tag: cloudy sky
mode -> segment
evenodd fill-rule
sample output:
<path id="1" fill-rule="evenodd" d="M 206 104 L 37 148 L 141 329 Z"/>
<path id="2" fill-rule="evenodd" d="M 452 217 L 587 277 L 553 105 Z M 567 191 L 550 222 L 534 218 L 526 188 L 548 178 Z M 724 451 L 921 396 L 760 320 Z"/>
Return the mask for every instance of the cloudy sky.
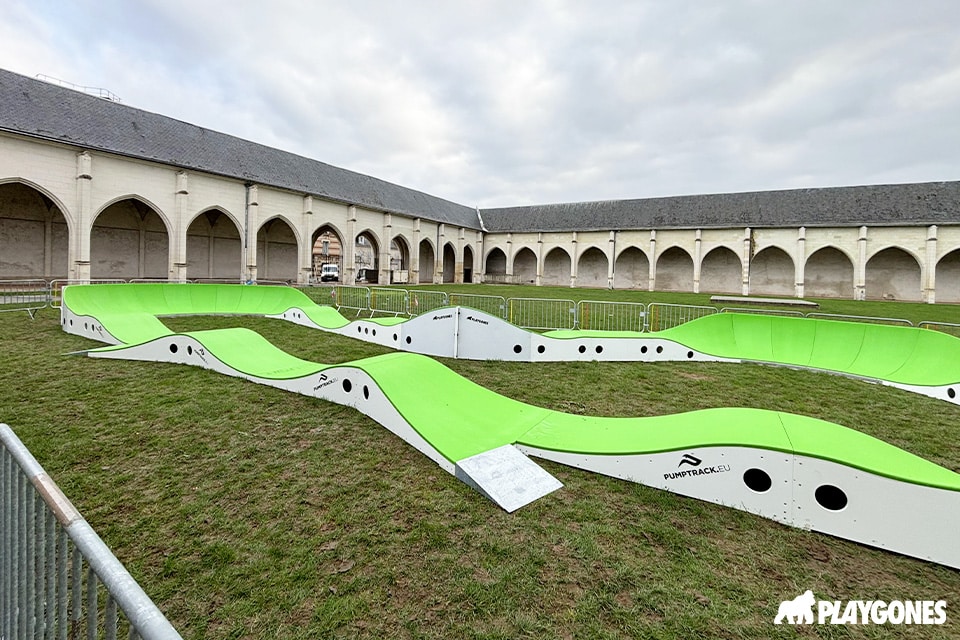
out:
<path id="1" fill-rule="evenodd" d="M 31 76 L 44 74 L 79 84 L 108 88 L 127 104 L 355 170 L 465 204 L 484 207 L 806 187 L 960 179 L 960 3 L 955 0 L 456 0 L 313 0 L 71 0 L 4 0 L 0 31 L 0 67 Z"/>

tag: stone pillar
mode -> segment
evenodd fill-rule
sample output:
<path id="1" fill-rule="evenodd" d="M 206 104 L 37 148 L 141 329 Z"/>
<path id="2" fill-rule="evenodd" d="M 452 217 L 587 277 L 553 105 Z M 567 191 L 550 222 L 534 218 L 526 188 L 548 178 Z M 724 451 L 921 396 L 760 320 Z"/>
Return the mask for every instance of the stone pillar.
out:
<path id="1" fill-rule="evenodd" d="M 512 233 L 508 232 L 506 240 L 506 275 L 513 276 L 514 272 L 514 254 L 512 238 Z"/>
<path id="2" fill-rule="evenodd" d="M 189 208 L 189 184 L 188 174 L 184 171 L 179 171 L 176 177 L 175 208 L 173 226 L 173 234 L 170 247 L 170 265 L 168 279 L 172 281 L 183 282 L 187 280 L 187 258 L 186 254 Z M 213 248 L 211 243 L 208 247 L 208 261 L 212 259 L 213 253 Z"/>
<path id="3" fill-rule="evenodd" d="M 651 230 L 650 235 L 649 273 L 648 291 L 655 291 L 656 281 L 656 263 L 657 259 L 656 250 L 656 230 Z"/>
<path id="4" fill-rule="evenodd" d="M 310 195 L 304 195 L 303 197 L 300 235 L 302 240 L 298 249 L 298 253 L 300 264 L 298 279 L 298 284 L 307 284 L 311 282 L 313 278 L 313 240 L 311 232 L 313 224 L 313 197 Z"/>
<path id="5" fill-rule="evenodd" d="M 462 284 L 464 279 L 464 256 L 465 234 L 465 230 L 461 227 L 458 232 L 457 251 L 455 266 L 454 283 L 457 284 Z"/>
<path id="6" fill-rule="evenodd" d="M 542 233 L 538 233 L 537 248 L 537 262 L 535 284 L 537 286 L 542 286 L 542 284 L 544 265 L 543 246 Z"/>
<path id="7" fill-rule="evenodd" d="M 749 228 L 745 228 L 743 241 L 742 270 L 742 295 L 746 296 L 750 294 L 749 282 L 750 266 L 752 251 L 752 230 Z"/>
<path id="8" fill-rule="evenodd" d="M 926 245 L 925 268 L 924 300 L 930 304 L 936 303 L 936 277 L 937 251 L 938 239 L 937 241 L 938 227 L 932 224 L 928 229 Z"/>
<path id="9" fill-rule="evenodd" d="M 256 282 L 258 269 L 257 260 L 257 230 L 259 226 L 259 208 L 258 185 L 252 184 L 247 186 L 246 196 L 245 230 L 246 246 L 245 258 L 246 266 L 246 282 Z"/>
<path id="10" fill-rule="evenodd" d="M 693 262 L 694 273 L 693 276 L 693 293 L 700 293 L 700 283 L 702 263 L 702 229 L 696 229 Z"/>
<path id="11" fill-rule="evenodd" d="M 420 265 L 419 261 L 420 257 L 421 227 L 421 219 L 417 218 L 413 220 L 413 231 L 412 240 L 414 245 L 411 249 L 411 263 L 409 280 L 411 284 L 419 284 Z"/>
<path id="12" fill-rule="evenodd" d="M 77 154 L 77 195 L 76 224 L 74 230 L 75 236 L 71 245 L 73 255 L 70 259 L 70 279 L 90 279 L 90 248 L 93 219 L 91 187 L 92 177 L 92 159 L 88 151 L 83 151 Z"/>
<path id="13" fill-rule="evenodd" d="M 617 235 L 617 231 L 612 231 L 609 233 L 608 244 L 608 248 L 607 252 L 608 256 L 608 278 L 607 289 L 614 289 L 615 275 L 616 242 Z"/>
<path id="14" fill-rule="evenodd" d="M 860 227 L 858 242 L 858 256 L 857 263 L 855 267 L 854 300 L 866 300 L 865 272 L 868 228 L 865 226 Z"/>
<path id="15" fill-rule="evenodd" d="M 343 249 L 344 263 L 344 274 L 342 274 L 342 283 L 346 285 L 352 285 L 356 284 L 357 271 L 356 266 L 357 215 L 356 206 L 351 204 L 348 208 L 347 232 L 346 245 Z"/>
<path id="16" fill-rule="evenodd" d="M 797 246 L 795 260 L 795 294 L 797 298 L 803 298 L 805 294 L 804 290 L 805 272 L 805 261 L 806 257 L 805 246 L 805 227 L 800 227 L 798 230 Z"/>
<path id="17" fill-rule="evenodd" d="M 578 247 L 578 233 L 574 230 L 571 234 L 571 261 L 570 284 L 570 288 L 575 288 L 577 283 L 579 262 Z"/>
<path id="18" fill-rule="evenodd" d="M 436 254 L 434 262 L 433 284 L 443 284 L 445 242 L 445 224 L 438 224 L 437 231 L 437 243 Z"/>
<path id="19" fill-rule="evenodd" d="M 384 213 L 382 233 L 382 242 L 379 248 L 378 267 L 378 284 L 390 284 L 392 279 L 392 271 L 391 258 L 392 254 L 390 250 L 392 239 L 392 216 L 388 213 Z"/>

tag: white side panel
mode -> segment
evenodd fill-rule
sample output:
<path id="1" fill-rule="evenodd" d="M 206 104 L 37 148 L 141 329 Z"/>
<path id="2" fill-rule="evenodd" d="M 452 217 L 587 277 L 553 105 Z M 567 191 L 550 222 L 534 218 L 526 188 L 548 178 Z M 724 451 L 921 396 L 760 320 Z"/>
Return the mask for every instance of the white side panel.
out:
<path id="1" fill-rule="evenodd" d="M 794 526 L 815 530 L 865 544 L 928 560 L 960 569 L 960 492 L 938 489 L 899 481 L 851 468 L 834 462 L 797 455 L 795 469 Z"/>
<path id="2" fill-rule="evenodd" d="M 931 386 L 913 385 L 880 380 L 880 383 L 885 385 L 905 390 L 911 392 L 946 401 L 960 406 L 960 380 L 957 384 L 937 386 Z"/>
<path id="3" fill-rule="evenodd" d="M 70 309 L 65 306 L 61 306 L 60 310 L 61 320 L 61 326 L 64 332 L 94 340 L 103 343 L 114 345 L 120 344 L 120 341 L 108 332 L 98 320 L 90 316 L 81 316 L 73 313 Z"/>
<path id="4" fill-rule="evenodd" d="M 411 319 L 399 325 L 390 328 L 391 345 L 402 350 L 433 356 L 454 358 L 456 355 L 457 323 L 458 325 L 457 308 L 453 307 L 448 307 L 434 310 Z M 391 339 L 394 334 L 398 336 L 400 343 L 398 347 Z"/>
<path id="5" fill-rule="evenodd" d="M 460 306 L 459 311 L 460 315 L 457 357 L 461 359 L 519 361 L 529 362 L 533 360 L 531 349 L 532 333 L 508 323 L 502 319 L 480 311 Z"/>
<path id="6" fill-rule="evenodd" d="M 745 447 L 704 447 L 652 454 L 614 455 L 580 454 L 553 451 L 519 445 L 520 450 L 530 455 L 587 470 L 754 513 L 781 522 L 788 522 L 792 500 L 792 455 L 768 450 Z M 749 470 L 752 483 L 757 473 L 750 470 L 759 470 L 769 478 L 769 486 L 762 491 L 748 488 L 746 477 Z"/>

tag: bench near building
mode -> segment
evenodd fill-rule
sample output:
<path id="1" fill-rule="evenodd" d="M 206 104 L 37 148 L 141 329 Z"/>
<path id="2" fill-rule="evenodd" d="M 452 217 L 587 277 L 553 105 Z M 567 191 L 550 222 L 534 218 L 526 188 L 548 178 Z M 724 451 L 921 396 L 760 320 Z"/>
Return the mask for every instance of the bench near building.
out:
<path id="1" fill-rule="evenodd" d="M 833 297 L 960 302 L 960 182 L 827 188 L 544 205 L 479 210 L 344 169 L 0 69 L 0 278 L 122 278 L 310 281 L 322 264 L 337 263 L 342 282 L 416 283 L 487 282 L 798 297 Z"/>

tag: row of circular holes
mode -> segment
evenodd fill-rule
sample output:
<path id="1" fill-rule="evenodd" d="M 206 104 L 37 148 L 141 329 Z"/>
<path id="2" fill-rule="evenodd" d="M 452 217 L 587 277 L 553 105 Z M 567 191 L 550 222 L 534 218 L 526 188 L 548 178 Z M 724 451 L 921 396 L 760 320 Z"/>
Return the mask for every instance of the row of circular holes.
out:
<path id="1" fill-rule="evenodd" d="M 818 486 L 814 493 L 815 499 L 820 506 L 829 511 L 839 511 L 845 508 L 848 502 L 847 496 L 843 490 L 833 485 L 825 484 Z M 772 478 L 764 471 L 757 468 L 751 468 L 743 473 L 744 484 L 750 489 L 757 493 L 766 493 L 772 486 Z"/>

